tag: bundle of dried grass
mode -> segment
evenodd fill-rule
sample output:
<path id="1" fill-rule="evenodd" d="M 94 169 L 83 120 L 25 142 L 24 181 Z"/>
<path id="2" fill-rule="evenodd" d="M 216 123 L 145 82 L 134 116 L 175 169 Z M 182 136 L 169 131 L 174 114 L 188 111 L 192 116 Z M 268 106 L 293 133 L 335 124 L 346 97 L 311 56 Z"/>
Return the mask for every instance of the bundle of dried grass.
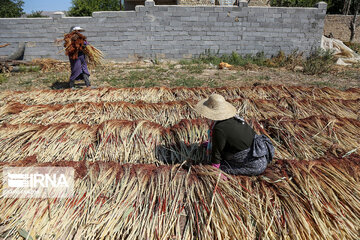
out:
<path id="1" fill-rule="evenodd" d="M 23 150 L 26 146 L 27 143 L 33 141 L 35 135 L 44 127 L 40 125 L 26 124 L 13 125 L 3 124 L 0 127 L 0 162 L 6 161 L 11 162 L 26 158 L 27 156 L 36 154 L 32 152 L 28 155 L 22 154 Z"/>
<path id="2" fill-rule="evenodd" d="M 87 58 L 86 57 L 87 62 L 90 66 L 94 66 L 103 65 L 104 55 L 101 51 L 90 44 L 87 44 L 83 51 Z"/>
<path id="3" fill-rule="evenodd" d="M 238 110 L 238 114 L 246 119 L 250 119 L 255 118 L 259 120 L 264 119 L 270 118 L 281 115 L 288 117 L 292 117 L 293 115 L 292 110 L 283 105 L 282 101 L 272 100 L 254 99 L 248 98 L 246 99 L 233 99 L 228 101 L 233 104 Z"/>
<path id="4" fill-rule="evenodd" d="M 154 87 L 150 88 L 108 88 L 106 94 L 102 95 L 101 101 L 108 102 L 124 101 L 131 102 L 136 102 L 141 101 L 153 103 L 156 103 L 172 101 L 178 101 L 175 96 L 171 93 L 170 89 L 165 87 Z"/>
<path id="5" fill-rule="evenodd" d="M 86 40 L 86 36 L 82 35 L 79 31 L 73 31 L 69 33 L 64 35 L 64 41 L 65 53 L 70 59 L 74 60 L 78 58 L 78 56 L 79 52 L 84 50 L 86 45 L 85 44 Z"/>
<path id="6" fill-rule="evenodd" d="M 308 99 L 298 100 L 290 98 L 282 99 L 287 103 L 287 108 L 292 110 L 294 118 L 304 118 L 309 117 L 315 115 L 321 115 L 329 117 L 346 118 L 351 118 L 358 119 L 360 111 L 360 98 L 356 100 L 333 99 L 329 99 L 309 100 Z"/>
<path id="7" fill-rule="evenodd" d="M 276 146 L 281 146 L 283 147 L 282 151 L 277 151 L 276 156 L 286 157 L 283 155 L 278 155 L 284 151 L 288 152 L 292 158 L 308 160 L 320 157 L 328 153 L 332 153 L 336 156 L 342 156 L 348 152 L 355 152 L 360 150 L 360 143 L 359 139 L 360 133 L 360 123 L 358 120 L 347 118 L 330 118 L 313 116 L 308 118 L 297 120 L 287 119 L 283 117 L 264 120 L 261 123 L 269 136 L 271 137 Z M 289 159 L 289 155 L 285 158 Z"/>
<path id="8" fill-rule="evenodd" d="M 86 159 L 93 155 L 94 147 L 96 136 L 97 126 L 90 126 L 82 124 L 76 124 L 60 123 L 46 126 L 29 124 L 9 125 L 0 125 L 0 147 L 0 161 L 8 161 L 6 162 L 16 161 L 34 155 L 38 155 L 39 159 L 44 162 L 49 162 L 57 160 L 78 161 Z"/>
<path id="9" fill-rule="evenodd" d="M 26 105 L 15 102 L 10 102 L 0 108 L 0 123 L 18 124 L 25 123 L 29 123 L 46 125 L 46 123 L 37 119 L 43 119 L 47 114 L 56 112 L 62 110 L 62 105 Z"/>
<path id="10" fill-rule="evenodd" d="M 182 170 L 180 166 L 126 165 L 98 162 L 93 163 L 83 162 L 64 162 L 40 164 L 30 160 L 27 165 L 22 161 L 10 166 L 71 166 L 75 168 L 77 177 L 74 186 L 75 197 L 68 199 L 0 199 L 1 221 L 0 237 L 13 238 L 24 232 L 33 238 L 75 239 L 85 237 L 89 239 L 110 238 L 123 239 L 249 239 L 355 239 L 359 237 L 360 213 L 360 170 L 360 155 L 349 158 L 336 159 L 332 158 L 317 159 L 310 162 L 276 160 L 276 164 L 271 165 L 262 176 L 254 177 L 228 176 L 227 182 L 222 179 L 219 171 L 209 166 L 192 166 L 188 172 Z M 10 165 L 0 164 L 0 170 Z"/>
<path id="11" fill-rule="evenodd" d="M 164 130 L 160 125 L 147 121 L 136 121 L 132 122 L 128 121 L 121 121 L 113 120 L 105 122 L 99 126 L 97 134 L 97 141 L 96 150 L 94 158 L 95 160 L 108 161 L 114 161 L 122 163 L 161 163 L 156 157 L 155 153 L 157 148 L 161 143 L 162 134 Z"/>

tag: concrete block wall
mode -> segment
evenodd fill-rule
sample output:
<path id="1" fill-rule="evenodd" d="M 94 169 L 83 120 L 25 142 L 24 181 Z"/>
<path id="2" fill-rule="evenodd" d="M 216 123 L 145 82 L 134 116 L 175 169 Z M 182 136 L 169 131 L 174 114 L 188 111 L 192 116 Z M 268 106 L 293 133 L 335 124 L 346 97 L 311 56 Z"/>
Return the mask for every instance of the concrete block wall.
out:
<path id="1" fill-rule="evenodd" d="M 160 58 L 177 59 L 193 57 L 203 53 L 208 49 L 215 52 L 226 53 L 237 52 L 242 55 L 263 52 L 268 56 L 276 54 L 281 50 L 288 54 L 296 49 L 308 53 L 312 47 L 319 47 L 324 25 L 324 21 L 326 10 L 326 3 L 319 3 L 315 8 L 282 8 L 260 7 L 248 7 L 246 1 L 240 1 L 238 6 L 155 6 L 153 1 L 147 1 L 144 6 L 137 6 L 135 11 L 103 12 L 94 12 L 92 17 L 66 17 L 62 14 L 54 14 L 51 18 L 29 19 L 4 18 L 0 19 L 0 44 L 11 43 L 8 47 L 0 48 L 0 56 L 5 56 L 15 51 L 19 42 L 26 42 L 25 59 L 44 58 L 67 59 L 64 54 L 62 44 L 54 44 L 55 39 L 63 38 L 63 34 L 68 32 L 71 26 L 78 25 L 86 29 L 85 34 L 91 44 L 103 51 L 107 59 L 130 60 L 138 58 Z"/>

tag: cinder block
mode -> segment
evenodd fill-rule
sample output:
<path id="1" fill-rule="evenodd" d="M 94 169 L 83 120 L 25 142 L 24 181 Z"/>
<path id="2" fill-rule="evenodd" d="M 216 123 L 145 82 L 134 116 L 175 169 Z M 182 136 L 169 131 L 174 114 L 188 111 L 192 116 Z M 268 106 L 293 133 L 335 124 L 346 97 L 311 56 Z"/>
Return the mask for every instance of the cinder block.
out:
<path id="1" fill-rule="evenodd" d="M 238 3 L 238 7 L 241 8 L 247 8 L 248 6 L 248 1 L 244 0 L 240 0 Z"/>

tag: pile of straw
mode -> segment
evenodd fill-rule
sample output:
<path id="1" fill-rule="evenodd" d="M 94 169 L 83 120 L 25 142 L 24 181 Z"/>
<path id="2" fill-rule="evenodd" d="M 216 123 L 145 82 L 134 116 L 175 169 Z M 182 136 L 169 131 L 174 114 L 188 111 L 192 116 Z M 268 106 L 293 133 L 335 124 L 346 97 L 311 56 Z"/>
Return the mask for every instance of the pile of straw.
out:
<path id="1" fill-rule="evenodd" d="M 67 62 L 62 61 L 49 58 L 37 58 L 39 59 L 35 59 L 31 60 L 31 64 L 34 65 L 40 66 L 41 70 L 41 71 L 45 72 L 50 71 L 56 71 L 61 72 L 68 71 L 69 69 L 69 63 Z"/>

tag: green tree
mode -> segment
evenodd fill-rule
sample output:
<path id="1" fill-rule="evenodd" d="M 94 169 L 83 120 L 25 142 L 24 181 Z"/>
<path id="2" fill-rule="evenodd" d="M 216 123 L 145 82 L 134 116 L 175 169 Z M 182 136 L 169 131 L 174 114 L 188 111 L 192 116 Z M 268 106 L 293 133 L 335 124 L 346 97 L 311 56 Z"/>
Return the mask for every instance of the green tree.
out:
<path id="1" fill-rule="evenodd" d="M 24 14 L 23 10 L 23 6 L 24 2 L 21 0 L 0 0 L 0 18 L 8 18 L 19 17 L 23 14 Z"/>
<path id="2" fill-rule="evenodd" d="M 92 12 L 97 11 L 119 11 L 120 9 L 120 4 L 119 0 L 72 0 L 72 6 L 69 11 L 68 14 L 70 16 L 91 16 Z"/>

